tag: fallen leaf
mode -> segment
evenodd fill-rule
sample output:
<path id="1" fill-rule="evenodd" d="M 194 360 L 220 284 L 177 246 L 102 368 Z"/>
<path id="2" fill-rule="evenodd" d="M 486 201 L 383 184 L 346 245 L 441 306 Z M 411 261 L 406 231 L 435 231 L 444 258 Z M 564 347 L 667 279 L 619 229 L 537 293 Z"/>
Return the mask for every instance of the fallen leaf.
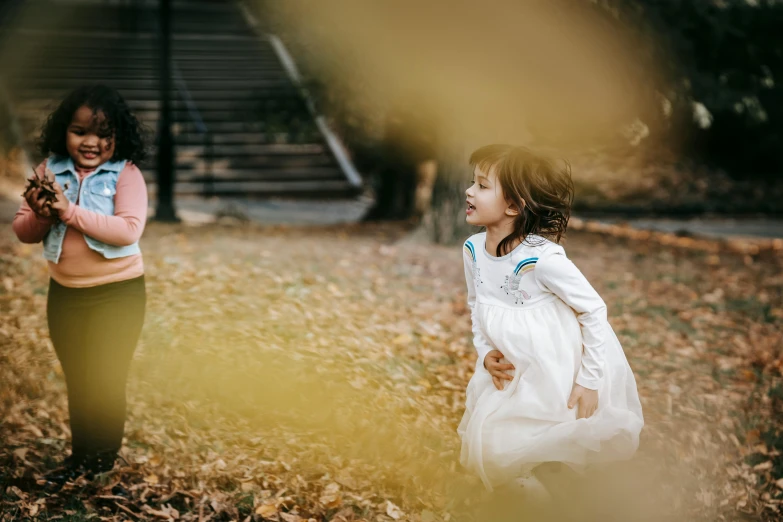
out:
<path id="1" fill-rule="evenodd" d="M 386 510 L 386 514 L 392 518 L 398 520 L 404 516 L 403 511 L 397 506 L 390 501 L 387 501 Z"/>
<path id="2" fill-rule="evenodd" d="M 9 486 L 6 491 L 13 494 L 18 498 L 22 500 L 24 500 L 28 498 L 27 494 L 21 491 L 18 487 L 14 486 Z"/>
<path id="3" fill-rule="evenodd" d="M 19 460 L 24 461 L 28 451 L 28 448 L 17 448 L 17 449 L 13 451 L 14 456 L 16 456 Z"/>
<path id="4" fill-rule="evenodd" d="M 765 462 L 755 465 L 753 468 L 754 471 L 764 471 L 772 469 L 773 465 L 774 464 L 770 461 L 765 461 Z"/>
<path id="5" fill-rule="evenodd" d="M 340 506 L 342 503 L 342 499 L 340 493 L 340 485 L 334 482 L 327 485 L 324 489 L 319 499 L 319 502 L 329 509 L 333 509 Z"/>
<path id="6" fill-rule="evenodd" d="M 257 506 L 255 510 L 255 514 L 263 517 L 268 518 L 276 514 L 278 511 L 275 505 L 271 504 L 262 504 Z"/>
<path id="7" fill-rule="evenodd" d="M 408 334 L 402 334 L 395 338 L 392 342 L 393 345 L 400 346 L 410 344 L 413 340 L 412 336 Z"/>

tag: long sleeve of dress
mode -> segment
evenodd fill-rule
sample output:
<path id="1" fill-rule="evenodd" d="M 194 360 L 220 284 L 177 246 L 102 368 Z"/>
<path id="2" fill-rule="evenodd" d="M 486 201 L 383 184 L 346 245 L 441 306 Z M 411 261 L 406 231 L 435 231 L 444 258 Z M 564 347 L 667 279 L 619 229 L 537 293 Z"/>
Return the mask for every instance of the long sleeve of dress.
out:
<path id="1" fill-rule="evenodd" d="M 148 204 L 146 186 L 142 173 L 135 167 L 126 167 L 119 177 L 116 188 L 114 215 L 103 215 L 72 204 L 63 216 L 63 221 L 83 234 L 108 244 L 116 246 L 123 246 L 130 245 L 139 240 L 145 227 Z"/>
<path id="2" fill-rule="evenodd" d="M 52 226 L 53 220 L 49 218 L 42 217 L 36 214 L 29 205 L 26 200 L 23 200 L 18 211 L 13 218 L 12 227 L 16 235 L 21 242 L 32 244 L 42 241 Z M 40 177 L 44 177 L 46 162 L 42 162 L 35 170 L 36 174 Z"/>
<path id="3" fill-rule="evenodd" d="M 575 265 L 563 253 L 557 252 L 544 257 L 537 262 L 534 272 L 538 282 L 542 287 L 556 295 L 575 311 L 581 328 L 583 343 L 582 363 L 575 382 L 583 387 L 594 390 L 598 388 L 604 373 L 604 365 L 607 322 L 607 309 L 603 300 Z"/>
<path id="4" fill-rule="evenodd" d="M 53 222 L 51 219 L 39 216 L 31 209 L 26 200 L 23 201 L 13 219 L 12 227 L 16 235 L 21 242 L 32 244 L 42 241 L 50 229 Z"/>
<path id="5" fill-rule="evenodd" d="M 477 367 L 483 368 L 485 357 L 493 348 L 493 347 L 484 334 L 476 316 L 476 291 L 473 272 L 473 263 L 466 253 L 463 253 L 464 266 L 468 297 L 467 303 L 471 313 L 471 318 L 473 337 L 473 342 L 478 354 L 478 362 Z"/>

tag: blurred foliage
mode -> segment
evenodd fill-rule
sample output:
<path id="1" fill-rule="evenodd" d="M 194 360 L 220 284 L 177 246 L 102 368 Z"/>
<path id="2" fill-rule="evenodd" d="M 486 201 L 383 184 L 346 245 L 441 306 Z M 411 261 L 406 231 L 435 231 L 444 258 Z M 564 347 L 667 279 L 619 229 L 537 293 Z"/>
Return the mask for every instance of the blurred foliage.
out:
<path id="1" fill-rule="evenodd" d="M 593 148 L 609 155 L 643 156 L 652 161 L 662 153 L 669 158 L 672 154 L 717 172 L 723 171 L 736 180 L 776 181 L 783 166 L 783 157 L 776 146 L 783 137 L 783 106 L 780 102 L 783 87 L 779 79 L 783 73 L 783 44 L 778 35 L 783 23 L 783 2 L 772 0 L 717 0 L 705 2 L 682 0 L 593 0 L 582 5 L 599 16 L 602 30 L 619 34 L 634 50 L 634 68 L 627 76 L 635 96 L 636 118 L 615 133 L 625 143 L 620 145 L 603 134 Z M 325 56 L 321 48 L 316 52 L 301 33 L 293 33 L 279 19 L 272 3 L 259 1 L 261 17 L 270 30 L 283 36 L 303 70 L 311 93 L 355 154 L 360 170 L 366 173 L 390 158 L 384 157 L 384 119 L 389 107 L 381 107 L 364 86 L 359 71 L 349 71 L 350 56 Z M 556 146 L 553 129 L 537 128 L 529 121 L 535 141 Z"/>
<path id="2" fill-rule="evenodd" d="M 783 163 L 778 145 L 783 137 L 783 85 L 780 79 L 783 74 L 783 42 L 779 36 L 783 21 L 783 2 L 772 0 L 719 0 L 704 2 L 681 0 L 599 0 L 594 3 L 612 17 L 617 30 L 627 32 L 637 49 L 640 95 L 646 97 L 649 110 L 638 119 L 650 129 L 650 137 L 674 147 L 688 156 L 694 156 L 708 165 L 726 170 L 736 178 L 778 179 Z M 657 76 L 647 72 L 658 70 Z"/>

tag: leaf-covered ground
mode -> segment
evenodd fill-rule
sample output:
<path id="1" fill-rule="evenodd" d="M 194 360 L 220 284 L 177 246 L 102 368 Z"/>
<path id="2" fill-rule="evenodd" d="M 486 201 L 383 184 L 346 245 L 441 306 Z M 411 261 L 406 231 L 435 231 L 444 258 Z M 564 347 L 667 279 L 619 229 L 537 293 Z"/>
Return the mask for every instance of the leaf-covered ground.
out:
<path id="1" fill-rule="evenodd" d="M 199 228 L 150 224 L 143 239 L 148 293 L 148 315 L 128 386 L 129 411 L 122 464 L 94 481 L 79 480 L 54 493 L 42 487 L 40 478 L 67 454 L 68 425 L 63 377 L 47 336 L 45 314 L 47 271 L 38 246 L 20 245 L 6 226 L 0 236 L 0 519 L 83 520 L 226 520 L 445 521 L 518 519 L 531 509 L 515 492 L 485 493 L 479 482 L 460 470 L 457 426 L 463 409 L 464 391 L 474 363 L 460 249 L 417 242 L 391 226 L 296 229 L 214 225 Z M 783 320 L 783 255 L 770 250 L 751 257 L 717 249 L 688 249 L 643 238 L 632 239 L 584 230 L 572 232 L 564 246 L 608 303 L 610 318 L 636 374 L 646 418 L 640 451 L 633 461 L 594 472 L 572 501 L 545 508 L 577 520 L 749 520 L 777 518 L 783 494 L 782 442 L 776 436 L 783 396 L 780 378 Z"/>

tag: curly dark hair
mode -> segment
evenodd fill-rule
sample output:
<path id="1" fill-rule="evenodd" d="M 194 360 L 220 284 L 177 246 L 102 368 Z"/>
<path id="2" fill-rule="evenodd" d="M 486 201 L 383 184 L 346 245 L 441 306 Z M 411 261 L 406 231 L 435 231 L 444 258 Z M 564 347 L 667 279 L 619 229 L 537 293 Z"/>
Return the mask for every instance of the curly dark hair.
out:
<path id="1" fill-rule="evenodd" d="M 51 153 L 67 157 L 66 138 L 67 127 L 71 124 L 74 113 L 82 106 L 90 107 L 95 113 L 101 112 L 106 116 L 100 132 L 114 136 L 115 148 L 112 160 L 128 160 L 138 165 L 146 156 L 146 130 L 133 114 L 123 98 L 116 89 L 105 85 L 98 84 L 81 86 L 71 92 L 49 116 L 42 128 L 38 148 L 44 159 Z"/>
<path id="2" fill-rule="evenodd" d="M 495 144 L 482 147 L 472 153 L 469 160 L 470 165 L 488 173 L 493 166 L 505 198 L 518 206 L 519 213 L 514 222 L 514 230 L 498 244 L 496 255 L 501 256 L 509 252 L 511 244 L 517 239 L 525 240 L 529 234 L 534 234 L 559 242 L 566 231 L 572 207 L 574 191 L 570 165 L 566 160 L 561 168 L 552 159 L 520 146 Z"/>

